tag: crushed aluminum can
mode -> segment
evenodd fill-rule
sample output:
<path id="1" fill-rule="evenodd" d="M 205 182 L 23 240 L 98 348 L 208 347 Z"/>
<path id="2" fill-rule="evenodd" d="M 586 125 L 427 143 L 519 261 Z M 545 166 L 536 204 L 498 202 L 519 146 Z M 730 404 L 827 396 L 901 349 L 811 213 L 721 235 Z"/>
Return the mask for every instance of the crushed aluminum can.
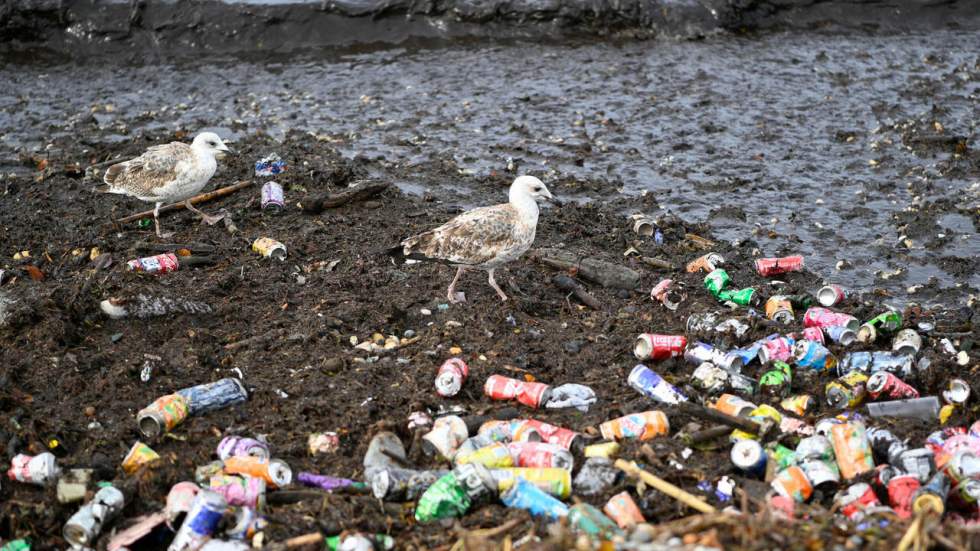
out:
<path id="1" fill-rule="evenodd" d="M 892 350 L 897 353 L 901 354 L 914 355 L 918 353 L 922 345 L 922 340 L 919 334 L 914 329 L 904 329 L 897 333 L 893 341 Z"/>
<path id="2" fill-rule="evenodd" d="M 206 486 L 211 477 L 215 475 L 224 473 L 224 463 L 220 460 L 216 460 L 203 465 L 197 466 L 195 469 L 195 479 L 197 483 Z"/>
<path id="3" fill-rule="evenodd" d="M 261 193 L 261 209 L 274 214 L 278 213 L 284 208 L 284 192 L 281 185 L 274 181 L 269 181 L 262 186 Z"/>
<path id="4" fill-rule="evenodd" d="M 281 460 L 249 456 L 234 456 L 224 460 L 224 471 L 229 474 L 241 474 L 261 478 L 273 489 L 288 486 L 292 481 L 292 472 L 288 464 Z"/>
<path id="5" fill-rule="evenodd" d="M 55 456 L 48 451 L 34 456 L 18 454 L 11 459 L 11 466 L 6 475 L 10 480 L 42 486 L 55 481 L 60 472 Z"/>
<path id="6" fill-rule="evenodd" d="M 826 371 L 833 370 L 837 364 L 837 360 L 826 347 L 818 342 L 807 340 L 801 340 L 795 342 L 793 349 L 794 360 L 799 367 L 809 367 L 817 371 Z"/>
<path id="7" fill-rule="evenodd" d="M 846 314 L 835 312 L 826 308 L 818 307 L 810 307 L 805 313 L 803 319 L 804 327 L 817 327 L 824 329 L 828 327 L 840 326 L 844 326 L 856 332 L 860 326 L 859 320 L 853 316 Z"/>
<path id="8" fill-rule="evenodd" d="M 872 427 L 867 429 L 867 434 L 874 453 L 882 462 L 897 466 L 899 462 L 901 454 L 909 449 L 905 442 L 899 439 L 890 431 L 886 429 Z"/>
<path id="9" fill-rule="evenodd" d="M 374 471 L 386 467 L 395 467 L 401 465 L 403 460 L 407 458 L 406 451 L 400 438 L 391 431 L 380 431 L 372 437 L 362 461 L 366 478 L 370 479 Z M 428 455 L 433 451 L 427 448 L 428 444 L 423 439 L 422 448 Z M 465 428 L 465 422 L 460 418 L 456 417 L 463 425 Z"/>
<path id="10" fill-rule="evenodd" d="M 687 397 L 657 374 L 642 364 L 635 366 L 628 377 L 628 384 L 633 388 L 642 394 L 658 402 L 675 405 L 681 402 L 687 401 Z"/>
<path id="11" fill-rule="evenodd" d="M 764 373 L 759 380 L 759 387 L 761 391 L 771 396 L 777 397 L 784 396 L 790 389 L 792 378 L 792 372 L 791 367 L 787 363 L 779 361 L 774 361 L 772 369 Z"/>
<path id="12" fill-rule="evenodd" d="M 726 414 L 737 417 L 747 417 L 751 411 L 755 410 L 758 406 L 738 396 L 731 394 L 722 394 L 710 407 Z"/>
<path id="13" fill-rule="evenodd" d="M 122 492 L 113 486 L 107 486 L 100 489 L 93 497 L 91 501 L 80 508 L 65 524 L 63 530 L 64 539 L 73 546 L 83 548 L 92 546 L 104 527 L 116 517 L 122 510 L 125 503 L 125 498 Z"/>
<path id="14" fill-rule="evenodd" d="M 823 328 L 824 333 L 832 342 L 837 343 L 843 346 L 849 346 L 857 340 L 856 332 L 845 326 L 832 326 Z"/>
<path id="15" fill-rule="evenodd" d="M 705 288 L 714 296 L 718 298 L 731 281 L 730 277 L 726 271 L 722 269 L 717 269 L 710 272 L 703 280 Z"/>
<path id="16" fill-rule="evenodd" d="M 762 404 L 749 413 L 748 418 L 760 424 L 768 423 L 772 423 L 779 426 L 783 421 L 783 416 L 774 408 L 766 404 Z M 757 439 L 758 435 L 749 433 L 737 428 L 730 434 L 730 439 L 733 443 L 740 440 L 747 439 Z"/>
<path id="17" fill-rule="evenodd" d="M 792 466 L 779 472 L 771 483 L 772 488 L 780 495 L 784 497 L 800 503 L 807 501 L 811 496 L 813 492 L 813 488 L 809 480 L 803 470 L 798 466 Z"/>
<path id="18" fill-rule="evenodd" d="M 817 434 L 816 435 L 800 439 L 795 451 L 796 456 L 802 461 L 815 459 L 826 461 L 831 461 L 835 459 L 835 455 L 831 441 L 825 436 Z"/>
<path id="19" fill-rule="evenodd" d="M 871 375 L 866 382 L 865 385 L 868 395 L 874 400 L 883 399 L 894 399 L 915 398 L 919 398 L 919 392 L 913 387 L 909 385 L 890 372 L 880 371 Z"/>
<path id="20" fill-rule="evenodd" d="M 853 408 L 858 406 L 863 402 L 867 392 L 866 384 L 868 380 L 868 376 L 858 371 L 853 371 L 829 383 L 825 387 L 825 395 L 827 404 L 836 409 Z"/>
<path id="21" fill-rule="evenodd" d="M 659 361 L 683 355 L 687 342 L 686 337 L 678 335 L 666 335 L 646 333 L 638 336 L 634 342 L 633 352 L 636 357 L 641 360 L 652 360 Z"/>
<path id="22" fill-rule="evenodd" d="M 802 461 L 799 466 L 803 470 L 814 489 L 828 492 L 836 490 L 841 481 L 840 473 L 836 465 L 824 460 L 818 459 L 810 459 L 812 460 Z"/>
<path id="23" fill-rule="evenodd" d="M 857 340 L 864 343 L 869 343 L 874 342 L 877 338 L 879 333 L 896 331 L 901 325 L 902 321 L 902 317 L 900 313 L 894 310 L 890 310 L 875 317 L 861 325 L 857 331 Z"/>
<path id="24" fill-rule="evenodd" d="M 128 271 L 132 271 L 156 274 L 162 274 L 177 271 L 180 266 L 178 258 L 174 253 L 165 253 L 158 255 L 130 260 L 126 264 Z"/>
<path id="25" fill-rule="evenodd" d="M 164 511 L 168 527 L 173 528 L 174 523 L 177 521 L 180 515 L 188 512 L 191 508 L 197 494 L 201 490 L 198 485 L 188 481 L 178 483 L 171 487 L 166 499 Z"/>
<path id="26" fill-rule="evenodd" d="M 500 494 L 500 500 L 507 507 L 527 510 L 533 516 L 543 516 L 555 520 L 568 515 L 568 506 L 525 479 L 518 479 L 510 488 Z"/>
<path id="27" fill-rule="evenodd" d="M 513 459 L 513 466 L 524 468 L 561 468 L 572 471 L 574 464 L 574 456 L 569 450 L 558 445 L 545 442 L 512 442 L 506 445 L 510 455 Z"/>
<path id="28" fill-rule="evenodd" d="M 431 427 L 433 422 L 432 418 L 428 413 L 420 411 L 414 411 L 408 417 L 408 421 L 406 426 L 409 432 L 413 432 L 417 429 L 421 429 Z"/>
<path id="29" fill-rule="evenodd" d="M 237 436 L 225 436 L 218 445 L 216 451 L 217 455 L 222 461 L 234 456 L 248 456 L 264 458 L 270 457 L 269 447 L 266 443 L 252 438 Z"/>
<path id="30" fill-rule="evenodd" d="M 822 306 L 827 307 L 834 306 L 842 302 L 846 299 L 846 292 L 841 286 L 834 284 L 830 284 L 819 289 L 816 296 L 818 301 Z"/>
<path id="31" fill-rule="evenodd" d="M 744 336 L 750 330 L 750 325 L 736 318 L 720 319 L 723 317 L 716 313 L 696 313 L 689 316 L 686 323 L 686 333 L 691 336 L 700 335 L 733 335 L 738 339 Z"/>
<path id="32" fill-rule="evenodd" d="M 894 400 L 883 402 L 874 402 L 868 404 L 868 414 L 872 417 L 890 417 L 913 418 L 935 421 L 940 413 L 940 404 L 938 398 L 933 396 L 900 400 Z"/>
<path id="33" fill-rule="evenodd" d="M 286 260 L 287 252 L 285 245 L 278 241 L 267 237 L 260 237 L 253 242 L 250 249 L 266 258 L 271 258 L 282 261 Z"/>
<path id="34" fill-rule="evenodd" d="M 767 455 L 761 444 L 755 440 L 746 439 L 736 442 L 731 449 L 730 456 L 732 463 L 741 471 L 750 476 L 759 477 L 763 476 L 766 469 Z"/>
<path id="35" fill-rule="evenodd" d="M 528 382 L 499 375 L 491 375 L 484 383 L 484 394 L 494 400 L 507 400 L 516 399 L 519 403 L 535 409 L 543 406 L 551 399 L 552 387 L 544 383 L 536 382 Z"/>
<path id="36" fill-rule="evenodd" d="M 655 286 L 651 291 L 650 295 L 652 300 L 659 302 L 672 311 L 676 311 L 681 302 L 686 299 L 686 294 L 676 289 L 673 284 L 673 280 L 669 279 L 664 279 Z"/>
<path id="37" fill-rule="evenodd" d="M 758 274 L 765 277 L 792 272 L 802 271 L 804 267 L 804 257 L 798 255 L 776 258 L 760 258 L 755 261 L 755 267 Z"/>
<path id="38" fill-rule="evenodd" d="M 609 458 L 601 457 L 590 457 L 585 460 L 574 479 L 574 487 L 577 495 L 594 496 L 604 492 L 615 484 L 621 473 L 613 464 Z"/>
<path id="39" fill-rule="evenodd" d="M 611 497 L 607 502 L 603 508 L 603 512 L 617 524 L 621 528 L 625 530 L 637 525 L 646 521 L 637 505 L 630 495 L 628 491 L 623 491 Z"/>
<path id="40" fill-rule="evenodd" d="M 825 335 L 823 331 L 819 328 L 813 327 L 804 328 L 802 333 L 805 340 L 817 342 L 821 344 L 825 344 Z"/>
<path id="41" fill-rule="evenodd" d="M 218 493 L 207 490 L 201 490 L 197 495 L 192 505 L 167 551 L 191 551 L 200 547 L 215 534 L 228 506 L 226 500 Z"/>
<path id="42" fill-rule="evenodd" d="M 750 395 L 755 394 L 756 390 L 756 381 L 749 377 L 739 373 L 729 372 L 728 375 L 728 386 L 734 391 Z"/>
<path id="43" fill-rule="evenodd" d="M 456 454 L 453 459 L 454 464 L 459 465 L 471 463 L 478 463 L 490 468 L 507 468 L 515 466 L 515 462 L 508 445 L 502 442 L 494 442 L 475 450 L 465 452 L 461 449 Z"/>
<path id="44" fill-rule="evenodd" d="M 724 258 L 717 254 L 710 252 L 693 260 L 686 265 L 686 272 L 693 273 L 702 271 L 709 272 L 716 270 L 718 266 L 725 263 Z"/>
<path id="45" fill-rule="evenodd" d="M 607 440 L 637 439 L 642 441 L 669 434 L 670 426 L 667 416 L 661 411 L 646 411 L 628 415 L 601 423 L 598 428 L 603 438 Z"/>
<path id="46" fill-rule="evenodd" d="M 838 374 L 843 375 L 852 371 L 860 371 L 868 374 L 880 371 L 885 371 L 893 373 L 903 378 L 908 378 L 913 373 L 913 360 L 911 356 L 897 354 L 885 351 L 865 352 L 853 352 L 846 354 L 838 365 Z"/>
<path id="47" fill-rule="evenodd" d="M 535 420 L 517 420 L 512 431 L 514 442 L 543 442 L 561 447 L 567 450 L 576 449 L 582 441 L 581 434 L 569 429 Z"/>
<path id="48" fill-rule="evenodd" d="M 914 496 L 921 486 L 921 482 L 915 475 L 899 474 L 891 478 L 887 483 L 887 491 L 889 503 L 899 518 L 904 519 L 909 519 L 912 515 L 912 504 Z"/>
<path id="49" fill-rule="evenodd" d="M 431 430 L 422 437 L 422 450 L 429 455 L 437 454 L 447 460 L 451 460 L 459 447 L 467 438 L 469 434 L 465 421 L 457 416 L 451 415 L 436 419 Z"/>
<path id="50" fill-rule="evenodd" d="M 133 474 L 143 466 L 160 459 L 159 454 L 142 442 L 137 441 L 131 448 L 125 457 L 121 465 L 125 473 L 129 474 Z"/>
<path id="51" fill-rule="evenodd" d="M 235 520 L 225 531 L 225 535 L 230 538 L 238 540 L 250 540 L 256 535 L 264 530 L 268 525 L 268 521 L 257 513 L 255 509 L 247 507 L 241 507 L 235 513 Z"/>
<path id="52" fill-rule="evenodd" d="M 744 364 L 744 359 L 740 355 L 723 351 L 706 343 L 700 342 L 696 342 L 687 347 L 683 354 L 686 361 L 698 365 L 709 362 L 731 373 L 740 373 Z"/>
<path id="53" fill-rule="evenodd" d="M 793 356 L 793 347 L 796 341 L 790 336 L 777 336 L 764 340 L 758 354 L 760 362 L 764 365 L 776 360 L 783 361 L 789 361 Z"/>
<path id="54" fill-rule="evenodd" d="M 847 489 L 840 492 L 835 496 L 835 503 L 843 515 L 847 518 L 853 521 L 858 521 L 864 517 L 864 510 L 871 507 L 877 507 L 881 505 L 872 487 L 868 483 L 861 482 L 850 485 Z"/>
<path id="55" fill-rule="evenodd" d="M 481 465 L 477 464 L 467 464 L 455 467 L 451 472 L 468 497 L 471 503 L 484 503 L 489 501 L 494 497 L 499 495 L 498 487 L 496 483 L 496 479 L 491 475 L 492 471 Z"/>
<path id="56" fill-rule="evenodd" d="M 245 475 L 217 474 L 211 477 L 208 483 L 208 489 L 222 495 L 230 505 L 258 509 L 264 509 L 267 483 L 263 478 Z"/>
<path id="57" fill-rule="evenodd" d="M 844 479 L 851 480 L 859 475 L 873 470 L 875 466 L 872 452 L 865 427 L 860 421 L 850 421 L 845 423 L 838 424 L 831 427 L 831 441 L 833 445 L 835 456 L 841 475 Z"/>
<path id="58" fill-rule="evenodd" d="M 433 484 L 449 472 L 444 470 L 425 470 L 421 471 L 394 467 L 386 467 L 374 472 L 370 480 L 373 495 L 378 499 L 393 502 L 400 502 L 415 501 Z"/>
<path id="59" fill-rule="evenodd" d="M 790 396 L 780 401 L 780 407 L 787 411 L 802 417 L 812 412 L 816 405 L 816 399 L 811 395 L 807 394 Z"/>
<path id="60" fill-rule="evenodd" d="M 945 470 L 953 482 L 958 484 L 968 479 L 973 478 L 980 480 L 980 456 L 970 450 L 964 449 L 957 452 L 945 463 Z"/>
<path id="61" fill-rule="evenodd" d="M 469 368 L 465 361 L 459 358 L 450 358 L 443 363 L 438 370 L 435 381 L 436 392 L 443 397 L 451 397 L 458 394 L 469 373 Z"/>
<path id="62" fill-rule="evenodd" d="M 508 468 L 506 469 L 491 469 L 490 473 L 495 481 L 498 492 L 504 492 L 511 488 L 517 480 L 523 478 L 549 494 L 564 500 L 570 496 L 572 485 L 571 473 L 568 469 L 554 468 Z"/>
<path id="63" fill-rule="evenodd" d="M 618 537 L 622 537 L 622 531 L 614 522 L 593 506 L 585 502 L 576 504 L 569 508 L 568 521 L 574 532 L 584 534 L 594 542 L 605 541 L 610 541 Z"/>
<path id="64" fill-rule="evenodd" d="M 311 433 L 308 437 L 308 451 L 311 456 L 334 453 L 339 449 L 339 435 L 335 432 L 321 432 L 319 433 Z"/>
<path id="65" fill-rule="evenodd" d="M 638 235 L 645 237 L 653 236 L 656 229 L 656 222 L 654 219 L 641 215 L 636 215 L 634 218 L 634 222 L 632 228 L 634 232 Z"/>
<path id="66" fill-rule="evenodd" d="M 728 386 L 729 378 L 729 373 L 723 369 L 709 362 L 704 362 L 693 371 L 690 378 L 691 385 L 704 391 L 709 394 L 713 394 L 721 392 Z"/>
<path id="67" fill-rule="evenodd" d="M 88 486 L 94 473 L 93 469 L 82 469 L 76 468 L 68 470 L 58 477 L 56 493 L 58 502 L 64 504 L 80 501 L 85 498 Z"/>
<path id="68" fill-rule="evenodd" d="M 937 471 L 932 477 L 915 492 L 912 502 L 912 512 L 916 513 L 932 511 L 941 515 L 945 512 L 945 504 L 949 495 L 950 481 L 947 475 L 941 471 Z"/>
<path id="69" fill-rule="evenodd" d="M 178 394 L 171 394 L 159 398 L 151 404 L 137 413 L 137 423 L 140 431 L 144 437 L 152 439 L 170 431 L 185 420 L 189 414 L 189 407 L 186 398 Z"/>
<path id="70" fill-rule="evenodd" d="M 899 454 L 897 460 L 893 466 L 906 473 L 916 475 L 924 484 L 936 470 L 935 465 L 935 455 L 927 448 L 915 448 L 905 450 Z"/>
<path id="71" fill-rule="evenodd" d="M 255 162 L 255 175 L 260 177 L 277 175 L 283 172 L 287 169 L 287 165 L 278 154 L 273 153 Z"/>
<path id="72" fill-rule="evenodd" d="M 971 388 L 968 382 L 962 379 L 954 378 L 949 381 L 947 389 L 942 392 L 942 397 L 947 403 L 955 405 L 963 405 L 968 401 L 971 393 Z"/>

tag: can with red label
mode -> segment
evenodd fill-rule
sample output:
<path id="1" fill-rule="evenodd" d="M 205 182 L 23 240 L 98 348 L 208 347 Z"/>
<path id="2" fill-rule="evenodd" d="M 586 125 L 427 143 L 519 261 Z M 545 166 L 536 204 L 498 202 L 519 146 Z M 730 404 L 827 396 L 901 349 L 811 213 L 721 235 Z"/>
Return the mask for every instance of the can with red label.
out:
<path id="1" fill-rule="evenodd" d="M 519 423 L 513 431 L 513 440 L 521 442 L 545 442 L 569 450 L 581 439 L 581 434 L 566 428 L 565 428 L 535 420 L 526 420 Z"/>
<path id="2" fill-rule="evenodd" d="M 889 503 L 899 518 L 906 519 L 910 518 L 912 514 L 912 504 L 915 493 L 919 490 L 921 483 L 916 475 L 901 474 L 892 477 L 887 484 L 887 490 Z"/>
<path id="3" fill-rule="evenodd" d="M 527 382 L 498 375 L 493 375 L 487 378 L 484 387 L 484 394 L 494 400 L 506 400 L 515 399 L 522 404 L 534 408 L 542 407 L 551 397 L 551 386 L 540 382 Z"/>
<path id="4" fill-rule="evenodd" d="M 871 375 L 866 382 L 866 387 L 868 395 L 873 399 L 894 399 L 919 398 L 919 393 L 915 388 L 901 380 L 894 374 L 884 371 L 880 371 Z"/>
<path id="5" fill-rule="evenodd" d="M 58 476 L 60 470 L 56 463 L 56 457 L 51 453 L 46 452 L 33 456 L 18 454 L 11 459 L 11 466 L 7 473 L 9 479 L 32 484 L 42 486 L 54 481 Z"/>
<path id="6" fill-rule="evenodd" d="M 880 506 L 881 504 L 876 495 L 872 487 L 868 484 L 863 482 L 851 485 L 845 490 L 837 494 L 835 501 L 838 506 L 840 511 L 849 519 L 856 521 L 863 517 L 863 511 L 867 508 Z"/>
<path id="7" fill-rule="evenodd" d="M 857 331 L 860 326 L 860 322 L 856 317 L 846 314 L 835 312 L 826 308 L 818 307 L 811 307 L 805 313 L 803 319 L 804 327 L 814 327 L 825 328 L 837 326 L 844 326 L 853 331 Z"/>
<path id="8" fill-rule="evenodd" d="M 450 358 L 443 363 L 438 370 L 435 381 L 435 385 L 438 395 L 445 397 L 450 397 L 454 396 L 459 392 L 469 373 L 469 368 L 465 361 L 459 358 Z"/>
<path id="9" fill-rule="evenodd" d="M 611 497 L 602 510 L 621 527 L 620 528 L 627 529 L 637 524 L 647 522 L 638 507 L 628 492 L 624 491 Z"/>
<path id="10" fill-rule="evenodd" d="M 821 344 L 825 344 L 825 336 L 823 330 L 819 328 L 815 327 L 808 327 L 803 329 L 803 337 L 805 340 L 817 342 Z"/>
<path id="11" fill-rule="evenodd" d="M 574 465 L 573 455 L 566 449 L 560 446 L 544 442 L 513 442 L 506 445 L 516 467 L 529 468 L 559 468 L 572 470 Z"/>
<path id="12" fill-rule="evenodd" d="M 673 280 L 669 279 L 664 279 L 655 286 L 651 291 L 650 295 L 652 300 L 659 302 L 671 311 L 675 311 L 679 305 L 687 296 L 673 285 Z"/>
<path id="13" fill-rule="evenodd" d="M 802 271 L 804 267 L 804 256 L 794 255 L 796 256 L 790 256 L 778 258 L 760 258 L 755 261 L 755 267 L 760 276 L 766 277 L 791 272 Z"/>
<path id="14" fill-rule="evenodd" d="M 180 265 L 177 256 L 171 252 L 158 255 L 131 260 L 127 262 L 127 270 L 134 271 L 157 274 L 162 274 L 179 270 Z"/>
<path id="15" fill-rule="evenodd" d="M 825 286 L 818 290 L 817 295 L 817 299 L 820 304 L 825 307 L 830 307 L 838 304 L 844 301 L 846 297 L 846 291 L 839 285 L 831 284 Z"/>
<path id="16" fill-rule="evenodd" d="M 683 355 L 685 349 L 687 344 L 687 337 L 679 335 L 665 335 L 648 333 L 639 335 L 634 343 L 634 354 L 638 359 L 643 360 L 650 359 L 659 361 Z"/>
<path id="17" fill-rule="evenodd" d="M 230 505 L 260 509 L 264 507 L 267 482 L 261 478 L 250 476 L 243 476 L 224 474 L 219 474 L 211 477 L 209 481 L 209 489 L 222 495 Z"/>
<path id="18" fill-rule="evenodd" d="M 658 436 L 666 435 L 670 432 L 668 419 L 662 411 L 647 411 L 628 415 L 602 423 L 598 426 L 603 439 L 610 440 L 631 439 L 648 440 Z"/>

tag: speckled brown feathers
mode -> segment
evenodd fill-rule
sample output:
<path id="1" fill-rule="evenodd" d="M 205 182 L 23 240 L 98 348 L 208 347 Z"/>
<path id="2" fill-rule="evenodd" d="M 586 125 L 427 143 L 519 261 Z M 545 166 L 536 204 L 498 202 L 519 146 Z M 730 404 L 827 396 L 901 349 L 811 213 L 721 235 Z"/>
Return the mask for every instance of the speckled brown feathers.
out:
<path id="1" fill-rule="evenodd" d="M 103 178 L 108 187 L 102 191 L 130 195 L 145 200 L 154 200 L 170 195 L 170 189 L 182 180 L 185 172 L 193 171 L 196 158 L 191 146 L 178 142 L 150 147 L 143 155 L 129 161 L 110 166 Z"/>
<path id="2" fill-rule="evenodd" d="M 514 260 L 526 251 L 534 241 L 536 228 L 522 220 L 512 204 L 504 204 L 476 209 L 464 213 L 435 229 L 407 239 L 402 242 L 403 254 L 408 258 L 439 261 L 458 266 L 489 268 Z"/>

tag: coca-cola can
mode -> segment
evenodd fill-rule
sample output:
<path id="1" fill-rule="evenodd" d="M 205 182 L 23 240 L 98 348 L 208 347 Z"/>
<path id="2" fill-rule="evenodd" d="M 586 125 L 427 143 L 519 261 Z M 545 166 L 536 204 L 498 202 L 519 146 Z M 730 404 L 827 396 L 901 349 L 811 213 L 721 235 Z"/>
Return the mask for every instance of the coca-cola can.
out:
<path id="1" fill-rule="evenodd" d="M 836 326 L 844 326 L 856 332 L 860 326 L 860 321 L 853 316 L 846 314 L 835 312 L 826 308 L 818 307 L 811 307 L 805 313 L 803 319 L 804 327 L 817 327 L 824 328 Z"/>
<path id="2" fill-rule="evenodd" d="M 581 434 L 569 429 L 532 419 L 519 422 L 513 432 L 513 440 L 520 442 L 543 442 L 561 447 L 567 450 L 571 450 L 574 445 L 581 440 Z"/>
<path id="3" fill-rule="evenodd" d="M 880 371 L 871 375 L 865 384 L 867 393 L 874 399 L 894 399 L 919 398 L 919 392 L 913 387 L 907 384 L 894 374 L 884 371 Z"/>
<path id="4" fill-rule="evenodd" d="M 650 359 L 659 361 L 682 355 L 687 344 L 687 337 L 679 335 L 665 335 L 648 333 L 639 335 L 634 343 L 634 354 L 638 359 L 643 360 Z"/>
<path id="5" fill-rule="evenodd" d="M 51 453 L 46 452 L 33 456 L 18 454 L 11 459 L 11 466 L 7 473 L 9 479 L 41 486 L 54 482 L 60 471 L 56 463 L 56 457 Z"/>
<path id="6" fill-rule="evenodd" d="M 912 514 L 912 502 L 915 494 L 922 485 L 917 475 L 907 474 L 893 476 L 887 483 L 887 491 L 889 503 L 899 518 L 906 519 L 910 518 Z"/>
<path id="7" fill-rule="evenodd" d="M 233 456 L 248 456 L 259 457 L 268 459 L 270 455 L 268 444 L 252 438 L 237 436 L 226 436 L 219 443 L 216 451 L 219 458 L 225 460 Z"/>
<path id="8" fill-rule="evenodd" d="M 844 301 L 846 297 L 846 291 L 840 286 L 835 284 L 831 284 L 825 286 L 818 290 L 817 295 L 817 299 L 820 304 L 825 307 L 830 307 L 838 304 Z"/>
<path id="9" fill-rule="evenodd" d="M 261 206 L 262 210 L 277 213 L 283 209 L 284 205 L 284 193 L 281 185 L 274 181 L 269 181 L 264 184 L 261 190 Z"/>
<path id="10" fill-rule="evenodd" d="M 459 358 L 450 358 L 441 365 L 437 373 L 435 381 L 435 385 L 437 392 L 440 396 L 447 397 L 455 396 L 459 392 L 469 373 L 469 368 L 465 361 Z"/>
<path id="11" fill-rule="evenodd" d="M 493 375 L 488 377 L 484 385 L 484 394 L 493 400 L 504 400 L 515 399 L 522 404 L 534 408 L 542 407 L 551 397 L 551 386 L 538 382 L 528 382 L 499 375 Z"/>
<path id="12" fill-rule="evenodd" d="M 570 451 L 558 445 L 544 442 L 512 442 L 507 445 L 516 467 L 533 468 L 560 468 L 572 471 L 574 464 L 574 458 Z"/>
<path id="13" fill-rule="evenodd" d="M 804 257 L 797 255 L 778 258 L 760 258 L 755 261 L 755 267 L 758 274 L 764 277 L 803 270 L 804 266 Z"/>
<path id="14" fill-rule="evenodd" d="M 881 505 L 872 487 L 868 483 L 861 482 L 853 484 L 842 492 L 838 493 L 835 499 L 840 511 L 849 519 L 856 521 L 863 517 L 863 511 L 867 508 Z"/>
<path id="15" fill-rule="evenodd" d="M 675 288 L 671 279 L 664 279 L 655 286 L 651 291 L 650 295 L 652 300 L 662 303 L 667 308 L 672 311 L 675 311 L 679 305 L 686 297 L 684 293 Z"/>

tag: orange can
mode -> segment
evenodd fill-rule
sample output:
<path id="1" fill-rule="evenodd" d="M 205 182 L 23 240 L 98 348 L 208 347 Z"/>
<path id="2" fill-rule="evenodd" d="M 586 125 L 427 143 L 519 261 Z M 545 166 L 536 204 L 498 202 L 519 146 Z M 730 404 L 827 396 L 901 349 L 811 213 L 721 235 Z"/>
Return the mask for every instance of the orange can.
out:
<path id="1" fill-rule="evenodd" d="M 719 396 L 717 400 L 712 406 L 712 408 L 729 415 L 737 417 L 744 417 L 757 408 L 756 405 L 738 396 L 726 393 Z"/>
<path id="2" fill-rule="evenodd" d="M 789 323 L 794 320 L 794 316 L 792 304 L 788 298 L 784 296 L 778 295 L 769 298 L 765 305 L 765 314 L 768 319 L 784 323 Z"/>
<path id="3" fill-rule="evenodd" d="M 231 456 L 223 462 L 225 474 L 241 474 L 263 479 L 269 485 L 274 488 L 286 486 L 292 481 L 292 472 L 288 465 L 282 460 L 251 456 Z"/>
<path id="4" fill-rule="evenodd" d="M 779 472 L 771 484 L 774 490 L 782 496 L 793 500 L 797 502 L 805 502 L 810 498 L 813 492 L 813 488 L 811 483 L 801 468 L 797 466 L 792 466 Z"/>
<path id="5" fill-rule="evenodd" d="M 599 424 L 599 429 L 604 439 L 608 440 L 631 439 L 648 440 L 658 436 L 669 434 L 669 422 L 665 414 L 659 410 L 631 414 Z"/>
<path id="6" fill-rule="evenodd" d="M 624 491 L 611 497 L 602 510 L 618 524 L 620 528 L 627 529 L 637 524 L 647 522 L 635 502 L 627 491 Z"/>
<path id="7" fill-rule="evenodd" d="M 867 436 L 864 424 L 856 420 L 831 426 L 831 440 L 841 474 L 846 479 L 851 479 L 863 473 L 871 471 L 875 468 L 870 442 Z"/>
<path id="8" fill-rule="evenodd" d="M 127 474 L 131 474 L 137 471 L 140 467 L 144 465 L 160 459 L 158 454 L 143 442 L 137 441 L 127 454 L 122 463 L 122 468 Z"/>
<path id="9" fill-rule="evenodd" d="M 703 271 L 710 272 L 716 269 L 719 265 L 724 263 L 724 259 L 716 253 L 708 253 L 693 260 L 687 264 L 686 269 L 687 273 L 693 273 Z"/>

